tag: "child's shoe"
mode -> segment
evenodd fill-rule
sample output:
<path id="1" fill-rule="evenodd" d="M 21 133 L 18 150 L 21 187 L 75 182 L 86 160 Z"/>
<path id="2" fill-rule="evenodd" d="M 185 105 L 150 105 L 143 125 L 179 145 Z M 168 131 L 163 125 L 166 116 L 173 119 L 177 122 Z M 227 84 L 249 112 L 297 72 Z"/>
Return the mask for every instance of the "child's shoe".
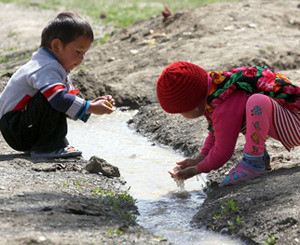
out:
<path id="1" fill-rule="evenodd" d="M 250 155 L 244 152 L 244 156 L 241 162 L 238 163 L 235 168 L 231 169 L 229 173 L 223 180 L 219 185 L 221 187 L 233 184 L 253 178 L 263 174 L 267 173 L 267 171 L 265 165 L 266 165 L 270 166 L 269 161 L 270 163 L 270 158 L 267 152 L 265 151 L 262 155 L 258 156 L 256 156 Z"/>
<path id="2" fill-rule="evenodd" d="M 72 146 L 68 146 L 52 152 L 43 152 L 31 151 L 31 157 L 34 158 L 65 158 L 81 156 L 82 154 L 82 152 L 77 150 L 73 147 Z"/>

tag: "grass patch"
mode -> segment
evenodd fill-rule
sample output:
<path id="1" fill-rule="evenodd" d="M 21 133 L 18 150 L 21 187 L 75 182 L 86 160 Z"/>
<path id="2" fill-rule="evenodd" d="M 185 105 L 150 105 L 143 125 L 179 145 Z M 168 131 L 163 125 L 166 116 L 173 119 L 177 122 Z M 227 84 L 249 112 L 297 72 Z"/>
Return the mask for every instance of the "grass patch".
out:
<path id="1" fill-rule="evenodd" d="M 118 191 L 105 190 L 100 187 L 97 187 L 90 183 L 87 179 L 83 178 L 79 178 L 71 179 L 67 178 L 64 182 L 59 183 L 55 182 L 54 185 L 58 190 L 64 193 L 73 197 L 80 197 L 82 200 L 82 202 L 89 206 L 91 210 L 103 210 L 113 216 L 118 217 L 119 220 L 126 222 L 133 223 L 137 223 L 137 216 L 132 213 L 136 208 L 135 203 L 136 205 L 137 200 L 132 197 L 128 192 L 130 188 L 125 191 L 120 190 Z M 88 208 L 85 209 L 88 210 Z"/>
<path id="2" fill-rule="evenodd" d="M 16 53 L 9 54 L 2 56 L 0 54 L 0 64 L 2 63 L 15 62 L 25 60 L 30 58 L 32 54 L 32 50 L 23 50 L 25 51 L 14 52 Z"/>
<path id="3" fill-rule="evenodd" d="M 7 3 L 13 3 L 27 7 L 37 7 L 43 9 L 49 9 L 57 11 L 68 10 L 75 11 L 85 16 L 90 16 L 97 22 L 103 22 L 106 24 L 111 23 L 118 27 L 124 27 L 130 25 L 136 21 L 149 18 L 152 16 L 160 15 L 164 7 L 163 1 L 159 0 L 148 1 L 142 0 L 125 0 L 121 1 L 117 0 L 112 0 L 108 1 L 102 0 L 52 0 L 48 1 L 40 0 L 0 0 L 0 2 Z M 241 0 L 165 0 L 165 2 L 171 11 L 175 12 L 179 9 L 188 8 L 196 8 L 208 4 L 219 2 L 232 2 L 243 1 Z M 100 16 L 105 16 L 105 19 L 100 19 Z"/>

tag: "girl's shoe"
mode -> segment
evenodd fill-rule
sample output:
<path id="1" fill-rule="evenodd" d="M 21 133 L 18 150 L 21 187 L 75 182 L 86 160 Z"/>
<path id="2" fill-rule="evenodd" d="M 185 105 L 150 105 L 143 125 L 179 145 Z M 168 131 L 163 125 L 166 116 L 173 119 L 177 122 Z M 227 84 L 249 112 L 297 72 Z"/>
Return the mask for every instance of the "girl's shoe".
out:
<path id="1" fill-rule="evenodd" d="M 221 187 L 233 184 L 253 178 L 263 174 L 267 173 L 267 170 L 265 168 L 265 164 L 268 160 L 266 159 L 265 152 L 263 155 L 259 156 L 253 156 L 246 153 L 244 153 L 244 156 L 241 162 L 238 163 L 235 168 L 231 169 L 229 173 L 223 180 L 219 185 Z M 263 167 L 255 167 L 252 165 L 260 165 Z M 270 165 L 269 163 L 266 164 Z"/>
<path id="2" fill-rule="evenodd" d="M 31 157 L 34 158 L 65 158 L 81 156 L 82 154 L 82 152 L 77 150 L 73 147 L 72 146 L 68 146 L 52 152 L 43 152 L 31 151 Z"/>

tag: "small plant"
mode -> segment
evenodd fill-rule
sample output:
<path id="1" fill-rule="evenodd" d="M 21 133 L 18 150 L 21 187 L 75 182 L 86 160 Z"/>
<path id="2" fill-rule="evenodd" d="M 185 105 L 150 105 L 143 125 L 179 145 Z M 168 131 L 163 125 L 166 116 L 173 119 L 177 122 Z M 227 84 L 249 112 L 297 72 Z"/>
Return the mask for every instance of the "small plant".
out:
<path id="1" fill-rule="evenodd" d="M 259 48 L 259 52 L 262 54 L 265 54 L 266 52 L 266 50 L 262 48 L 260 50 Z"/>
<path id="2" fill-rule="evenodd" d="M 214 214 L 213 219 L 215 220 L 214 224 L 211 224 L 210 226 L 212 230 L 215 230 L 216 228 L 216 224 L 220 223 L 222 221 L 226 221 L 227 219 L 228 229 L 229 230 L 234 230 L 237 224 L 241 224 L 243 222 L 244 218 L 240 217 L 239 215 L 235 216 L 238 211 L 238 207 L 237 203 L 232 200 L 228 200 L 228 201 L 222 203 L 221 206 L 221 210 L 219 214 L 217 211 L 214 211 Z"/>
<path id="3" fill-rule="evenodd" d="M 130 202 L 134 204 L 138 201 L 137 200 L 133 198 L 133 197 L 129 195 L 127 191 L 121 191 L 120 193 L 116 193 L 102 190 L 103 189 L 98 188 L 94 188 L 93 193 L 94 196 L 102 196 L 102 197 L 106 196 L 113 197 L 117 199 L 126 201 Z"/>
<path id="4" fill-rule="evenodd" d="M 239 224 L 243 222 L 244 218 L 239 216 L 239 214 L 236 219 L 236 222 Z"/>
<path id="5" fill-rule="evenodd" d="M 62 184 L 62 187 L 68 187 L 66 188 L 70 187 L 70 181 L 68 180 Z"/>
<path id="6" fill-rule="evenodd" d="M 124 232 L 120 230 L 117 230 L 109 228 L 110 229 L 108 229 L 105 231 L 107 235 L 112 236 L 114 234 L 116 234 L 120 236 L 124 234 Z"/>
<path id="7" fill-rule="evenodd" d="M 134 204 L 138 201 L 135 199 L 130 195 L 129 195 L 127 191 L 122 191 L 121 193 L 117 194 L 118 199 L 124 200 L 130 202 Z"/>
<path id="8" fill-rule="evenodd" d="M 113 211 L 114 210 L 118 210 L 119 208 L 117 202 L 117 200 L 113 198 L 108 198 L 107 203 L 108 205 L 112 206 Z"/>
<path id="9" fill-rule="evenodd" d="M 237 203 L 236 203 L 232 200 L 228 200 L 227 202 L 223 202 L 221 205 L 221 210 L 223 211 L 220 211 L 224 214 L 229 214 L 230 212 L 234 212 L 234 213 L 236 212 L 238 208 Z"/>
<path id="10" fill-rule="evenodd" d="M 161 241 L 165 240 L 164 235 L 163 233 L 162 235 L 158 236 L 158 239 Z"/>
<path id="11" fill-rule="evenodd" d="M 212 228 L 210 229 L 214 231 L 216 229 L 216 225 L 212 224 L 209 225 L 210 228 Z"/>
<path id="12" fill-rule="evenodd" d="M 107 235 L 112 235 L 114 231 L 115 230 L 109 229 L 105 231 Z"/>
<path id="13" fill-rule="evenodd" d="M 269 233 L 268 236 L 268 237 L 264 243 L 263 241 L 263 245 L 272 245 L 276 244 L 277 236 L 277 234 L 273 235 Z"/>
<path id="14" fill-rule="evenodd" d="M 213 216 L 214 220 L 216 220 L 218 223 L 222 218 L 222 214 L 218 214 L 217 211 L 214 211 L 214 218 Z"/>
<path id="15" fill-rule="evenodd" d="M 119 230 L 118 231 L 117 229 L 116 234 L 121 235 L 125 234 L 124 233 L 123 231 Z"/>
<path id="16" fill-rule="evenodd" d="M 227 222 L 228 224 L 228 230 L 233 230 L 235 227 L 235 225 L 233 221 L 229 221 Z"/>
<path id="17" fill-rule="evenodd" d="M 136 223 L 137 221 L 137 217 L 133 215 L 129 212 L 125 212 L 127 213 L 121 215 L 120 218 L 121 218 L 130 222 Z"/>
<path id="18" fill-rule="evenodd" d="M 87 183 L 87 181 L 83 178 L 79 178 L 81 179 L 76 179 L 72 181 L 74 186 L 82 186 L 82 185 Z"/>

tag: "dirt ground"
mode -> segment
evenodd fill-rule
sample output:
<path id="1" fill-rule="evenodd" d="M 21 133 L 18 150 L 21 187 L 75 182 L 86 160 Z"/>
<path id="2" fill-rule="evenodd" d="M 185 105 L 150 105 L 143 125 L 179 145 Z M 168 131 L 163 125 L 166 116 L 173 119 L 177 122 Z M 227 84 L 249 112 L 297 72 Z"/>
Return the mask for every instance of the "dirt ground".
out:
<path id="1" fill-rule="evenodd" d="M 129 122 L 129 126 L 158 144 L 168 145 L 190 157 L 198 153 L 206 136 L 206 119 L 187 120 L 177 115 L 168 115 L 161 110 L 157 102 L 155 91 L 155 83 L 163 68 L 172 62 L 179 60 L 189 61 L 199 65 L 208 70 L 225 70 L 240 66 L 251 65 L 265 65 L 288 76 L 291 80 L 300 85 L 300 1 L 253 1 L 247 2 L 214 4 L 197 9 L 186 9 L 175 13 L 166 21 L 162 21 L 161 15 L 136 23 L 130 27 L 115 30 L 111 27 L 95 26 L 96 38 L 101 39 L 107 32 L 109 36 L 105 44 L 91 47 L 82 65 L 73 72 L 73 82 L 81 91 L 82 96 L 89 99 L 104 94 L 112 94 L 116 101 L 117 106 L 127 106 L 131 108 L 139 108 L 139 113 Z M 40 244 L 82 244 L 100 242 L 110 244 L 114 241 L 123 244 L 139 243 L 144 244 L 159 242 L 157 238 L 127 220 L 121 219 L 117 209 L 105 213 L 105 205 L 102 209 L 93 205 L 87 207 L 86 203 L 92 203 L 95 199 L 88 187 L 103 186 L 116 191 L 121 185 L 120 178 L 113 179 L 87 174 L 83 167 L 86 163 L 79 159 L 71 161 L 47 162 L 35 162 L 26 156 L 10 149 L 1 138 L 0 166 L 1 172 L 0 192 L 1 196 L 1 221 L 0 236 L 4 243 L 25 244 L 32 242 Z M 215 231 L 241 238 L 249 244 L 262 244 L 269 236 L 276 238 L 277 244 L 300 244 L 300 191 L 299 187 L 300 167 L 300 148 L 287 152 L 280 143 L 271 139 L 267 141 L 268 151 L 272 158 L 272 169 L 268 174 L 235 186 L 220 188 L 217 184 L 229 169 L 241 159 L 244 140 L 241 134 L 236 146 L 236 150 L 230 161 L 222 168 L 209 174 L 209 179 L 206 191 L 207 198 L 191 222 L 196 227 L 206 227 Z M 3 24 L 0 28 L 1 57 L 6 55 L 17 58 L 20 53 L 29 53 L 39 45 L 40 29 L 57 13 L 33 9 L 26 10 L 9 5 L 0 5 L 0 19 Z M 0 71 L 8 70 L 13 71 L 25 62 L 16 58 L 13 62 L 0 62 Z M 1 76 L 0 90 L 4 87 L 12 72 Z M 121 204 L 125 211 L 135 212 L 135 207 L 125 202 Z M 18 21 L 6 22 L 9 16 L 8 6 Z M 82 182 L 73 184 L 73 179 L 83 178 Z M 237 205 L 236 211 L 229 208 L 233 203 Z M 86 182 L 90 183 L 85 192 Z M 27 31 L 24 27 L 36 30 Z M 220 210 L 228 210 L 221 214 Z M 34 18 L 32 23 L 27 21 Z"/>

